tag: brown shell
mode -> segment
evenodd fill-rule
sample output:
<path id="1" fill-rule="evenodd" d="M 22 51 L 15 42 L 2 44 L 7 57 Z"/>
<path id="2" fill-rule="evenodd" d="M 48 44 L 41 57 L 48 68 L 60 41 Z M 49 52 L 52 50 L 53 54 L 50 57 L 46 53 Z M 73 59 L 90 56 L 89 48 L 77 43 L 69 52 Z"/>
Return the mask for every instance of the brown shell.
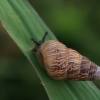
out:
<path id="1" fill-rule="evenodd" d="M 72 49 L 66 47 L 65 45 L 58 41 L 54 40 L 50 40 L 46 42 L 41 45 L 40 50 L 43 57 L 44 64 L 45 68 L 50 76 L 54 79 L 61 80 L 66 80 L 64 79 L 73 80 L 96 80 L 94 79 L 98 80 L 100 77 L 100 70 L 98 66 L 92 62 L 87 58 L 86 57 L 81 55 L 76 51 Z"/>

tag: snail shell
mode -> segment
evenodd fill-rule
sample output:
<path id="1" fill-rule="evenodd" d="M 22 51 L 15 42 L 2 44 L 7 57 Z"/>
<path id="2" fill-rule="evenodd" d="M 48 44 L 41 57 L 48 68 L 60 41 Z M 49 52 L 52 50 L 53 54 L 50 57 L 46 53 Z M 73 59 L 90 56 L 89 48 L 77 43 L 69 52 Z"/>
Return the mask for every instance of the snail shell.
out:
<path id="1" fill-rule="evenodd" d="M 37 55 L 40 59 L 40 60 L 44 66 L 44 67 L 49 75 L 54 79 L 59 80 L 67 80 L 65 79 L 70 80 L 99 80 L 100 78 L 100 70 L 99 66 L 98 66 L 94 63 L 90 61 L 87 57 L 83 56 L 75 50 L 69 48 L 65 46 L 65 45 L 58 41 L 54 40 L 50 40 L 46 42 L 45 43 L 43 39 L 37 43 L 41 43 L 37 45 L 39 46 L 34 47 L 36 48 L 31 50 L 33 51 L 37 51 Z M 47 32 L 43 38 L 45 39 Z M 33 38 L 32 39 L 33 41 Z"/>

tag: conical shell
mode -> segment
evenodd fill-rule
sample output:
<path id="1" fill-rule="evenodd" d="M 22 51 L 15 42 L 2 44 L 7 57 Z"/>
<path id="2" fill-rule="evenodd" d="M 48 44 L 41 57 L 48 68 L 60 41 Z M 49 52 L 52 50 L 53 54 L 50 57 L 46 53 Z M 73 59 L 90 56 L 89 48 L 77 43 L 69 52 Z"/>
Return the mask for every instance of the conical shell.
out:
<path id="1" fill-rule="evenodd" d="M 86 57 L 81 55 L 76 51 L 72 49 L 66 47 L 65 45 L 58 41 L 54 40 L 50 40 L 46 42 L 41 45 L 40 50 L 43 57 L 44 64 L 45 68 L 50 76 L 54 79 L 61 80 L 66 80 L 64 79 L 73 80 L 98 80 L 100 77 L 100 69 L 97 65 L 92 62 Z"/>

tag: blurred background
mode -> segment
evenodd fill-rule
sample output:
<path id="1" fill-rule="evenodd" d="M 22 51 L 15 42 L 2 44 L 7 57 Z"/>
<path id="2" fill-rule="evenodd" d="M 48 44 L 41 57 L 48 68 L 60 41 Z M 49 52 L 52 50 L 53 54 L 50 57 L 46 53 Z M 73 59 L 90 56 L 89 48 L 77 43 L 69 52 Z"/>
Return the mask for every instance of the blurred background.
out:
<path id="1" fill-rule="evenodd" d="M 90 0 L 92 1 L 86 0 L 37 0 L 28 0 L 32 6 L 33 6 L 40 16 L 55 35 L 58 39 L 60 41 L 65 44 L 69 47 L 74 49 L 81 53 L 82 55 L 87 56 L 90 60 L 94 62 L 98 65 L 100 65 L 100 38 L 100 0 Z M 0 100 L 41 100 L 41 98 L 44 100 L 48 100 L 47 94 L 46 93 L 39 79 L 32 66 L 27 59 L 22 53 L 17 46 L 3 28 L 0 22 Z M 100 89 L 100 81 L 94 81 L 94 82 L 99 89 Z"/>

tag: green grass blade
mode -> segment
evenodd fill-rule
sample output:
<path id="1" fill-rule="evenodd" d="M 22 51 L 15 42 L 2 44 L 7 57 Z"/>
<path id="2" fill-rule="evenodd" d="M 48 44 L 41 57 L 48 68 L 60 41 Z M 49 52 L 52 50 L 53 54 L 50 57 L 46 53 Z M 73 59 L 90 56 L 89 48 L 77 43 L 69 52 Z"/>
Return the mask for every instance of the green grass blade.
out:
<path id="1" fill-rule="evenodd" d="M 31 36 L 32 37 L 36 40 L 39 41 L 45 32 L 48 31 L 49 33 L 46 39 L 47 40 L 52 39 L 56 39 L 55 37 L 49 29 L 43 22 L 35 11 L 28 3 L 26 0 L 1 0 L 0 3 L 0 19 L 2 23 L 3 26 L 8 33 L 18 46 L 28 59 L 32 64 L 38 75 L 49 97 L 50 100 L 100 100 L 100 92 L 95 86 L 93 83 L 88 81 L 84 82 L 80 81 L 81 82 L 75 81 L 57 81 L 50 78 L 44 69 L 41 68 L 37 60 L 36 55 L 28 50 L 34 45 L 30 40 Z"/>

